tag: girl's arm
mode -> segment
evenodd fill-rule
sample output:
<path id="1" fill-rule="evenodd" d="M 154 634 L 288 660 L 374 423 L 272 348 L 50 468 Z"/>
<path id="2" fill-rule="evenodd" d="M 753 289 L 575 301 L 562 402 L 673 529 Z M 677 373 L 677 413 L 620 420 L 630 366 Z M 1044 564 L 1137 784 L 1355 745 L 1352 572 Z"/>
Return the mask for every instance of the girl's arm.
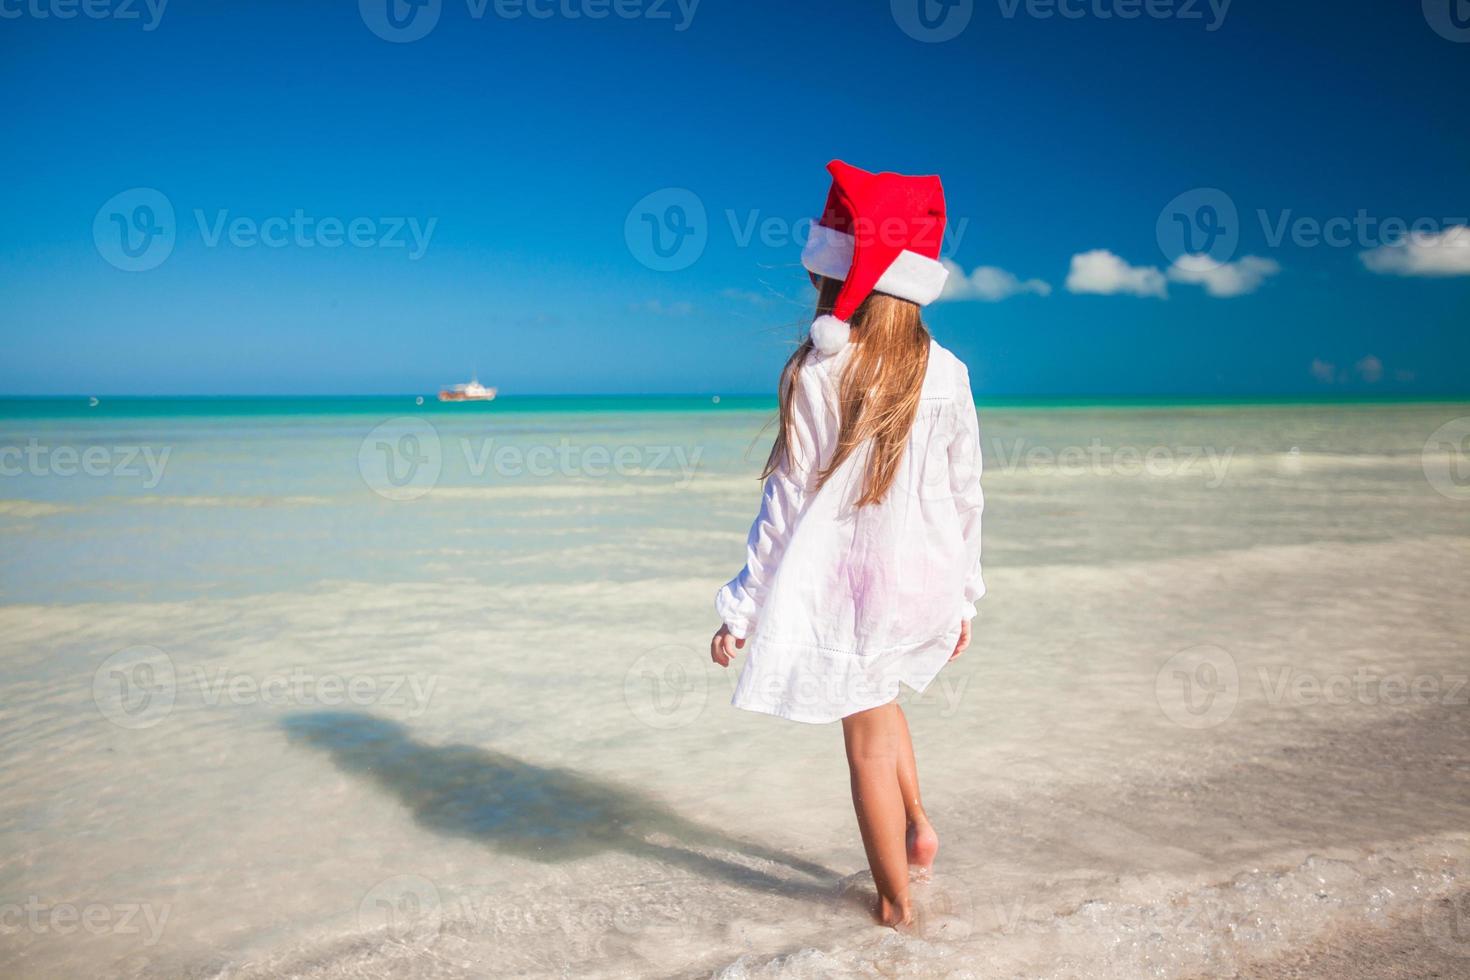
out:
<path id="1" fill-rule="evenodd" d="M 793 439 L 789 439 L 787 451 L 765 483 L 760 509 L 747 536 L 747 562 L 741 572 L 717 593 L 716 610 L 732 636 L 742 640 L 754 630 L 765 596 L 782 558 L 797 516 L 806 501 L 806 478 L 810 467 L 801 464 L 800 457 L 809 455 L 816 445 L 809 401 L 799 384 L 793 409 Z M 794 452 L 799 458 L 794 466 L 792 458 Z"/>
<path id="2" fill-rule="evenodd" d="M 949 448 L 950 486 L 964 536 L 967 567 L 960 617 L 967 624 L 976 614 L 975 602 L 985 594 L 981 563 L 981 520 L 984 502 L 981 481 L 983 466 L 978 418 L 967 371 L 964 371 L 958 405 L 959 428 Z"/>

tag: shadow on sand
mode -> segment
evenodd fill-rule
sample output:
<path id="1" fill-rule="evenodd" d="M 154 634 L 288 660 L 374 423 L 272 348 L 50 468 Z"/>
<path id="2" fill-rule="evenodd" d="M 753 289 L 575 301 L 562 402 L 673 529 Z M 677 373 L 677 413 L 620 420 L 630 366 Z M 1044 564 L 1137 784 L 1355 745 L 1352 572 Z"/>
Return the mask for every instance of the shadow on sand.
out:
<path id="1" fill-rule="evenodd" d="M 578 859 L 613 850 L 670 864 L 738 886 L 792 897 L 831 898 L 838 875 L 830 869 L 687 820 L 654 799 L 627 788 L 566 769 L 534 765 L 495 750 L 466 745 L 435 746 L 415 740 L 406 726 L 362 712 L 320 712 L 292 715 L 280 723 L 291 741 L 324 751 L 341 770 L 370 780 L 411 809 L 420 824 L 441 834 L 472 839 L 504 853 L 549 863 Z M 710 853 L 711 849 L 787 866 L 821 882 L 787 879 Z"/>

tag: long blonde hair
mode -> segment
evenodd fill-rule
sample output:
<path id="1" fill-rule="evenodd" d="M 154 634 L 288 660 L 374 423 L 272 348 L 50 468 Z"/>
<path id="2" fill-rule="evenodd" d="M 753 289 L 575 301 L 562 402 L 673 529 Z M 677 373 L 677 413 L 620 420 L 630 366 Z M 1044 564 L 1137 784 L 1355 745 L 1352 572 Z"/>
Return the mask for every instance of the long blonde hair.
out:
<path id="1" fill-rule="evenodd" d="M 837 448 L 828 464 L 817 475 L 818 488 L 868 439 L 872 444 L 858 506 L 878 503 L 886 496 L 897 476 L 918 407 L 929 354 L 930 337 L 915 303 L 874 292 L 861 304 L 850 320 L 853 349 L 839 384 L 840 425 Z M 779 396 L 779 430 L 761 477 L 769 477 L 794 445 L 793 404 L 798 375 L 813 346 L 808 336 L 787 361 Z M 820 276 L 817 315 L 831 313 L 842 281 Z"/>

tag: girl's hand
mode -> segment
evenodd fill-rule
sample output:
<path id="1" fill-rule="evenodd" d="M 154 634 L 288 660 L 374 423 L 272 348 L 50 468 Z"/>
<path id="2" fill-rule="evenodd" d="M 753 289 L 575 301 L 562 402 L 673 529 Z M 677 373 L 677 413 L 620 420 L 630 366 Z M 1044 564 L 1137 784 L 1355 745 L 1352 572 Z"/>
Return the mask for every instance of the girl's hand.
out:
<path id="1" fill-rule="evenodd" d="M 967 649 L 970 644 L 971 638 L 971 622 L 968 620 L 962 620 L 960 626 L 960 634 L 955 648 L 948 661 L 952 661 L 960 656 Z"/>
<path id="2" fill-rule="evenodd" d="M 736 650 L 742 649 L 745 644 L 745 639 L 734 637 L 727 626 L 722 625 L 712 638 L 710 648 L 712 662 L 726 668 L 734 658 Z"/>

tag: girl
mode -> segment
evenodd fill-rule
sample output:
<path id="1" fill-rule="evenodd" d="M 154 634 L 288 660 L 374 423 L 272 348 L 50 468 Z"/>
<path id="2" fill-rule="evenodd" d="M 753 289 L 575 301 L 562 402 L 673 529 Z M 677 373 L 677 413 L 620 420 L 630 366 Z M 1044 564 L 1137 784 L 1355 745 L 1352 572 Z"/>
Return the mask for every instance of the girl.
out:
<path id="1" fill-rule="evenodd" d="M 985 592 L 980 572 L 981 472 L 978 423 L 965 366 L 931 339 L 920 317 L 920 305 L 938 298 L 948 272 L 938 258 L 944 227 L 943 189 L 938 178 L 869 173 L 834 160 L 828 204 L 803 252 L 803 262 L 819 291 L 816 322 L 783 371 L 780 387 L 780 427 L 762 475 L 765 482 L 761 509 L 748 535 L 746 567 L 716 595 L 722 625 L 711 641 L 712 660 L 726 667 L 740 650 L 747 654 L 732 703 L 739 707 L 813 724 L 841 719 L 858 824 L 879 897 L 875 912 L 883 925 L 910 923 L 909 865 L 928 868 L 939 843 L 920 801 L 915 759 L 906 720 L 896 701 L 901 683 L 921 692 L 969 643 L 975 601 Z"/>

